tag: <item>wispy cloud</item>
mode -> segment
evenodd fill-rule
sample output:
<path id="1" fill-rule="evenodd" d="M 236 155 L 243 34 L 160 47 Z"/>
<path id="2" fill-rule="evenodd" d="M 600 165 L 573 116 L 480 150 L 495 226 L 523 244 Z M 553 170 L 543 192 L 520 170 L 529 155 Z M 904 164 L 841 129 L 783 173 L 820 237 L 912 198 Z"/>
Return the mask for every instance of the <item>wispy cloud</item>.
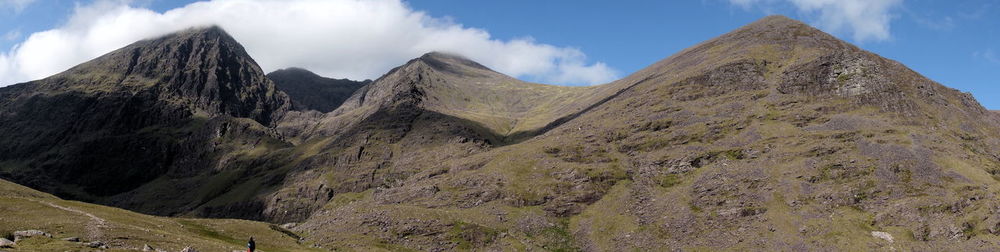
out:
<path id="1" fill-rule="evenodd" d="M 986 17 L 989 12 L 993 11 L 994 3 L 984 3 L 986 4 L 974 5 L 969 5 L 967 4 L 963 6 L 963 10 L 959 12 L 959 16 L 967 19 L 978 20 Z"/>
<path id="2" fill-rule="evenodd" d="M 988 62 L 996 64 L 1000 64 L 1000 56 L 996 55 L 996 54 L 992 48 L 989 48 L 982 51 L 977 51 L 973 52 L 972 56 L 977 59 L 984 60 Z"/>
<path id="3" fill-rule="evenodd" d="M 831 33 L 850 33 L 855 41 L 861 42 L 868 41 L 883 41 L 891 39 L 891 22 L 894 17 L 894 11 L 903 4 L 903 0 L 729 0 L 730 3 L 748 9 L 772 10 L 781 6 L 790 6 L 809 18 L 814 19 L 816 26 Z"/>
<path id="4" fill-rule="evenodd" d="M 306 68 L 325 76 L 358 79 L 375 78 L 407 60 L 431 51 L 445 51 L 463 55 L 505 74 L 555 84 L 592 84 L 608 82 L 618 77 L 617 71 L 600 62 L 590 62 L 580 49 L 539 43 L 529 38 L 505 40 L 493 38 L 487 30 L 467 27 L 448 18 L 433 17 L 424 12 L 414 10 L 401 0 L 217 0 L 194 3 L 161 13 L 118 1 L 100 1 L 78 6 L 67 23 L 54 29 L 33 33 L 7 53 L 0 53 L 0 83 L 12 83 L 43 78 L 141 39 L 153 37 L 193 26 L 218 24 L 239 40 L 265 71 L 294 66 Z"/>
<path id="5" fill-rule="evenodd" d="M 948 16 L 940 17 L 934 17 L 925 14 L 921 14 L 911 10 L 906 10 L 907 14 L 909 18 L 919 25 L 935 31 L 948 31 L 954 29 L 956 25 L 955 21 L 952 17 Z"/>
<path id="6" fill-rule="evenodd" d="M 12 10 L 16 13 L 20 13 L 22 11 L 31 4 L 35 2 L 37 0 L 0 0 L 0 9 L 7 9 Z"/>
<path id="7" fill-rule="evenodd" d="M 9 31 L 2 36 L 2 39 L 8 41 L 14 41 L 21 38 L 21 33 L 20 29 L 15 29 Z"/>

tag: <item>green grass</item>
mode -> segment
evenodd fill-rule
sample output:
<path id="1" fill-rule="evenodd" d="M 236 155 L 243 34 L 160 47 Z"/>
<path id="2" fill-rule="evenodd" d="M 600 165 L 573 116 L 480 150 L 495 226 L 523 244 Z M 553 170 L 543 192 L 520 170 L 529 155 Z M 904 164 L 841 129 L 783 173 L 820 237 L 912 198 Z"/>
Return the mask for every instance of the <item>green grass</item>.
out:
<path id="1" fill-rule="evenodd" d="M 458 244 L 457 249 L 462 250 L 468 250 L 487 246 L 495 241 L 501 232 L 501 231 L 481 226 L 476 224 L 468 223 L 461 221 L 456 221 L 452 226 L 448 233 L 448 235 L 452 241 Z"/>
<path id="2" fill-rule="evenodd" d="M 238 246 L 242 244 L 246 240 L 242 239 L 237 239 L 223 234 L 190 220 L 178 220 L 177 222 L 182 225 L 184 229 L 197 235 L 201 237 L 217 240 L 231 245 Z"/>
<path id="3" fill-rule="evenodd" d="M 658 179 L 660 187 L 661 186 L 667 188 L 672 187 L 681 183 L 682 182 L 681 177 L 680 175 L 676 174 L 667 174 L 665 175 L 661 175 L 659 179 Z"/>
<path id="4" fill-rule="evenodd" d="M 544 242 L 543 248 L 549 251 L 558 252 L 567 252 L 580 251 L 580 249 L 574 246 L 573 241 L 575 240 L 572 234 L 569 230 L 569 220 L 564 218 L 559 220 L 555 225 L 542 229 L 540 233 L 535 237 Z"/>
<path id="5" fill-rule="evenodd" d="M 150 216 L 115 208 L 73 201 L 65 201 L 0 179 L 0 234 L 7 234 L 19 230 L 36 229 L 51 233 L 53 238 L 34 238 L 20 244 L 12 251 L 48 251 L 87 250 L 82 244 L 62 241 L 66 237 L 79 237 L 86 241 L 99 240 L 109 244 L 124 244 L 124 248 L 141 249 L 145 243 L 154 247 L 176 251 L 188 246 L 204 251 L 229 251 L 243 248 L 246 239 L 253 235 L 261 248 L 267 251 L 314 251 L 285 232 L 273 229 L 266 223 L 242 220 L 212 219 L 186 219 Z M 104 225 L 96 225 L 96 221 L 83 213 L 91 214 L 106 221 Z M 93 226 L 97 226 L 100 233 L 92 233 Z"/>

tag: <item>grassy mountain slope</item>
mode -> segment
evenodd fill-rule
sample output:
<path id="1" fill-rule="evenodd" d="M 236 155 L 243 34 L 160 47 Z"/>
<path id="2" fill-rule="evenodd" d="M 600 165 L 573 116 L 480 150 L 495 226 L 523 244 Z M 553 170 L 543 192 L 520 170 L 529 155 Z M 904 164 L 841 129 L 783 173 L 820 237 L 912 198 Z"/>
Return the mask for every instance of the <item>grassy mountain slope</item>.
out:
<path id="1" fill-rule="evenodd" d="M 393 186 L 412 176 L 436 167 L 443 161 L 463 158 L 500 146 L 517 143 L 563 122 L 610 95 L 616 86 L 607 85 L 596 88 L 586 87 L 563 87 L 526 83 L 495 72 L 462 57 L 441 53 L 429 53 L 391 71 L 384 76 L 361 88 L 338 109 L 317 117 L 303 114 L 287 118 L 279 124 L 279 130 L 298 144 L 294 160 L 288 164 L 294 169 L 276 192 L 268 195 L 265 201 L 265 216 L 275 222 L 302 221 L 338 194 L 358 193 L 374 188 Z"/>
<path id="2" fill-rule="evenodd" d="M 581 111 L 621 88 L 615 85 L 607 85 L 596 87 L 570 87 L 527 83 L 496 72 L 460 56 L 437 52 L 427 54 L 391 71 L 347 100 L 343 106 L 325 116 L 320 124 L 318 136 L 335 134 L 326 131 L 344 128 L 337 121 L 351 121 L 342 118 L 358 115 L 368 115 L 390 103 L 395 102 L 407 95 L 412 95 L 420 109 L 442 114 L 469 121 L 492 136 L 494 145 L 519 141 L 536 133 L 560 119 Z"/>
<path id="3" fill-rule="evenodd" d="M 395 184 L 351 194 L 339 194 L 297 228 L 312 240 L 338 248 L 364 244 L 394 244 L 412 248 L 519 248 L 603 250 L 732 249 L 876 250 L 983 249 L 998 244 L 995 204 L 998 182 L 995 175 L 1000 167 L 1000 137 L 997 125 L 982 121 L 988 112 L 966 94 L 941 86 L 892 61 L 864 51 L 796 21 L 781 17 L 770 17 L 684 51 L 614 84 L 628 87 L 623 92 L 551 130 L 523 142 L 433 164 Z M 871 232 L 885 232 L 894 238 L 892 242 L 877 237 Z"/>
<path id="4" fill-rule="evenodd" d="M 176 163 L 165 173 L 103 200 L 114 205 L 160 214 L 252 218 L 287 224 L 308 241 L 328 249 L 453 250 L 494 249 L 575 251 L 642 250 L 983 250 L 1000 245 L 1000 221 L 996 204 L 1000 167 L 1000 122 L 969 95 L 936 83 L 898 63 L 872 54 L 799 22 L 774 15 L 685 50 L 616 82 L 590 87 L 562 87 L 522 82 L 455 55 L 434 52 L 413 60 L 353 92 L 339 107 L 327 113 L 291 111 L 281 102 L 268 112 L 243 113 L 272 105 L 268 102 L 229 110 L 231 102 L 166 102 L 196 108 L 172 124 L 141 125 L 106 135 L 129 142 L 158 143 L 147 139 L 195 139 L 153 150 L 183 150 L 151 164 Z M 38 181 L 41 161 L 10 157 L 0 159 L 3 176 L 21 183 Z M 33 104 L 24 84 L 0 90 L 6 102 Z M 283 92 L 271 92 L 273 84 L 265 79 L 248 86 L 282 100 Z M 172 73 L 149 87 L 168 87 L 185 73 Z M 88 164 L 54 151 L 48 159 L 69 164 Z M 0 120 L 23 121 L 16 112 L 0 111 Z M 11 136 L 25 132 L 21 126 L 0 128 Z M 175 100 L 202 101 L 195 91 Z M 36 115 L 52 115 L 41 108 L 67 108 L 37 105 Z M 130 163 L 104 177 L 141 166 Z M 66 136 L 79 136 L 81 131 L 67 131 Z M 251 70 L 251 80 L 263 75 Z M 50 192 L 53 188 L 27 183 Z M 129 150 L 149 146 L 125 145 Z M 94 104 L 117 104 L 95 99 Z"/>
<path id="5" fill-rule="evenodd" d="M 186 247 L 190 247 L 203 251 L 228 251 L 245 249 L 245 242 L 250 236 L 254 237 L 260 249 L 268 251 L 319 251 L 300 243 L 293 233 L 271 224 L 243 220 L 170 218 L 145 215 L 110 207 L 60 199 L 54 196 L 27 188 L 4 180 L 0 180 L 0 213 L 0 235 L 7 237 L 15 231 L 26 230 L 41 230 L 51 234 L 53 238 L 35 237 L 20 241 L 11 251 L 81 251 L 92 250 L 84 243 L 96 241 L 101 241 L 113 250 L 141 250 L 145 245 L 170 251 L 178 251 Z M 79 237 L 81 242 L 62 241 L 62 238 Z"/>

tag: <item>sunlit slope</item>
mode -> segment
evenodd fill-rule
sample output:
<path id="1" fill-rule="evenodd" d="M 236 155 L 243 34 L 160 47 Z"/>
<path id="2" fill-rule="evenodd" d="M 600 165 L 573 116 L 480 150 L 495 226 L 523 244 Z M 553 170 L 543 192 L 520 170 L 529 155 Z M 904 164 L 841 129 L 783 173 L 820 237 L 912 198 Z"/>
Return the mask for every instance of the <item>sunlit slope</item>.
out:
<path id="1" fill-rule="evenodd" d="M 414 248 L 438 247 L 495 249 L 506 248 L 600 251 L 621 250 L 857 250 L 987 250 L 1000 241 L 994 204 L 1000 191 L 1000 125 L 968 94 L 937 84 L 900 64 L 858 48 L 797 21 L 775 15 L 683 51 L 609 86 L 622 88 L 602 102 L 533 138 L 463 157 L 418 165 L 420 172 L 381 187 L 355 193 L 337 195 L 295 230 L 316 234 L 307 238 L 332 247 L 350 247 L 357 241 Z"/>
<path id="2" fill-rule="evenodd" d="M 20 241 L 11 251 L 45 251 L 90 250 L 86 243 L 100 240 L 112 250 L 141 250 L 145 245 L 170 251 L 178 251 L 186 247 L 192 247 L 200 251 L 228 251 L 244 249 L 246 240 L 253 236 L 257 242 L 259 248 L 265 251 L 311 251 L 307 245 L 299 243 L 296 234 L 271 224 L 244 220 L 169 218 L 145 215 L 115 208 L 73 201 L 68 201 L 0 179 L 0 235 L 8 236 L 15 231 L 24 230 L 40 230 L 51 234 L 53 238 L 35 237 Z M 81 242 L 72 242 L 62 240 L 71 237 L 81 238 Z"/>
<path id="3" fill-rule="evenodd" d="M 389 103 L 397 102 L 399 98 L 412 96 L 419 100 L 419 106 L 423 109 L 463 119 L 484 129 L 502 143 L 519 141 L 550 128 L 579 112 L 620 90 L 622 85 L 606 85 L 586 87 L 559 86 L 529 83 L 501 74 L 460 56 L 434 51 L 399 67 L 357 92 L 335 111 L 327 115 L 320 127 L 335 128 L 346 123 L 336 121 L 356 121 L 356 115 L 367 115 Z"/>

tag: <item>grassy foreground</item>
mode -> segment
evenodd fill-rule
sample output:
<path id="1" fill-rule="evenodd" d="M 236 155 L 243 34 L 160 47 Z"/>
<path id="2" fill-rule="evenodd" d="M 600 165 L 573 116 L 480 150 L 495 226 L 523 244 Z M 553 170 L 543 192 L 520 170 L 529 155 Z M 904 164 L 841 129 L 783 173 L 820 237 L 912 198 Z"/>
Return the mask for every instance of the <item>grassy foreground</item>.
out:
<path id="1" fill-rule="evenodd" d="M 167 251 L 179 251 L 186 247 L 191 247 L 201 251 L 225 251 L 244 250 L 246 241 L 250 236 L 254 236 L 260 251 L 320 251 L 300 242 L 296 234 L 271 224 L 244 220 L 222 219 L 197 219 L 150 216 L 120 209 L 74 201 L 69 201 L 0 179 L 0 236 L 14 241 L 13 232 L 21 230 L 40 230 L 51 234 L 53 238 L 33 237 L 19 241 L 15 247 L 0 249 L 6 251 L 86 251 L 94 249 L 87 246 L 88 242 L 99 241 L 107 245 L 109 251 L 127 251 L 142 250 L 146 245 Z M 78 237 L 80 242 L 64 241 L 71 237 Z"/>

